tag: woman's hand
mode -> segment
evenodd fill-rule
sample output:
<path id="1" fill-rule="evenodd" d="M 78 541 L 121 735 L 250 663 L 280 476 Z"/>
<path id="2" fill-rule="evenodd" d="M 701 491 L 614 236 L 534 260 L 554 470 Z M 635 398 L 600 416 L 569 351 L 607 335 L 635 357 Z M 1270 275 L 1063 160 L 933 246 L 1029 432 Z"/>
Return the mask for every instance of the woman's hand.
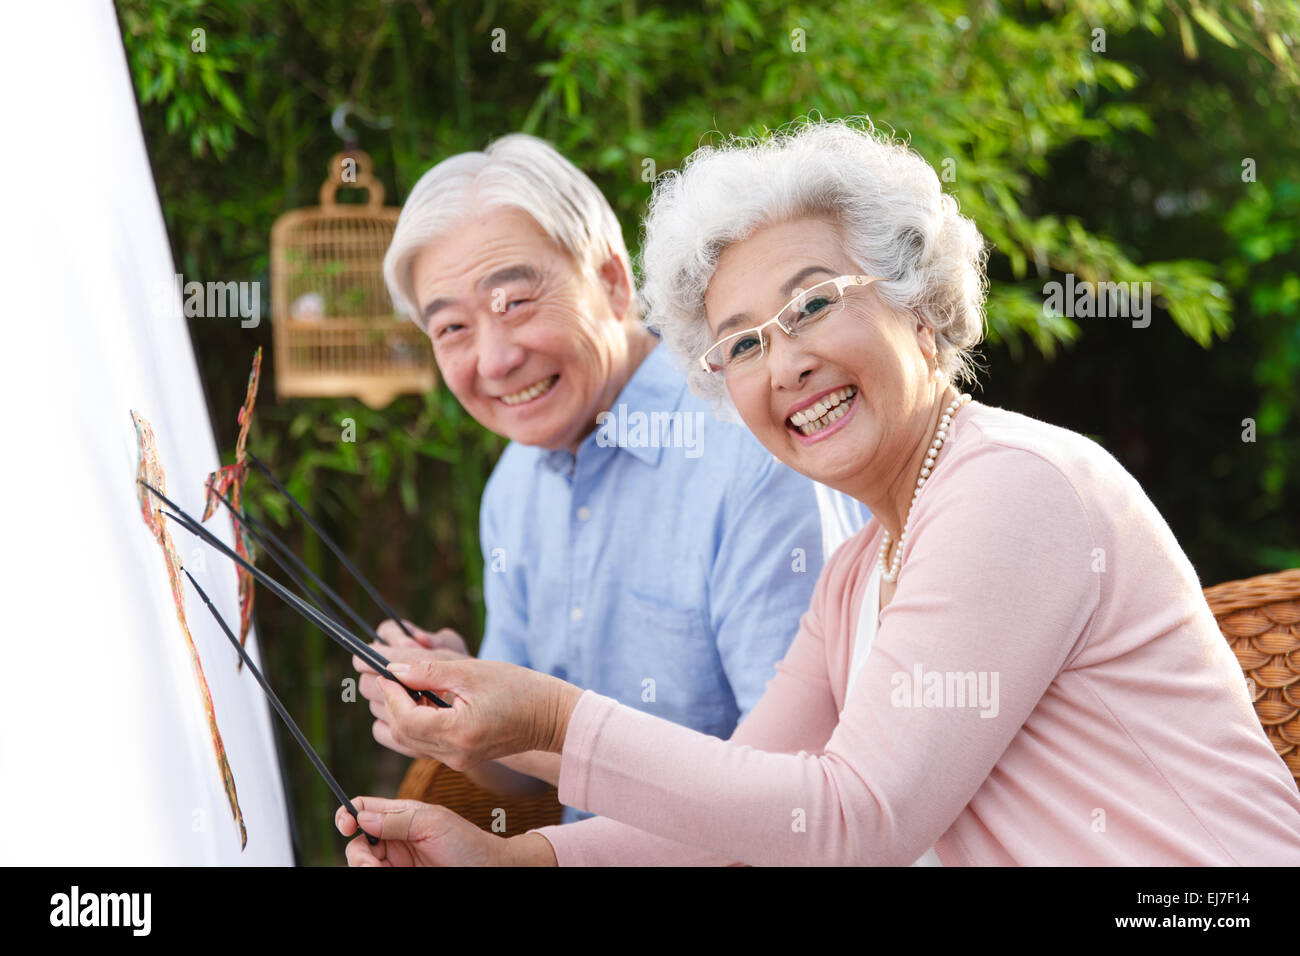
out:
<path id="1" fill-rule="evenodd" d="M 442 709 L 422 700 L 416 704 L 401 685 L 383 678 L 376 678 L 388 714 L 383 727 L 395 750 L 435 758 L 454 770 L 463 771 L 492 759 L 533 750 L 561 753 L 570 717 L 582 690 L 555 677 L 506 663 L 471 659 L 444 661 L 423 660 L 391 663 L 390 671 L 412 690 L 432 690 L 453 706 Z M 376 738 L 382 740 L 377 719 Z"/>
<path id="2" fill-rule="evenodd" d="M 467 646 L 459 634 L 447 627 L 435 632 L 428 632 L 409 621 L 403 622 L 414 637 L 407 637 L 396 620 L 388 619 L 378 625 L 376 632 L 387 644 L 370 644 L 371 648 L 390 661 L 408 662 L 422 660 L 455 660 L 469 657 Z M 378 684 L 375 670 L 358 656 L 353 656 L 352 662 L 359 675 L 358 690 L 367 701 L 375 721 L 372 727 L 372 733 L 376 741 L 388 748 L 409 757 L 416 758 L 422 755 L 403 748 L 394 741 L 389 730 L 389 715 L 384 695 Z"/>
<path id="3" fill-rule="evenodd" d="M 538 834 L 530 833 L 507 839 L 486 832 L 445 807 L 408 800 L 392 800 L 374 797 L 358 797 L 353 800 L 363 831 L 379 838 L 376 846 L 371 846 L 346 808 L 341 806 L 336 813 L 336 826 L 344 836 L 357 835 L 347 846 L 346 856 L 349 866 L 556 866 L 556 859 L 548 841 Z"/>
<path id="4" fill-rule="evenodd" d="M 389 725 L 390 716 L 384 692 L 380 686 L 377 672 L 359 657 L 353 656 L 352 661 L 359 674 L 358 689 L 362 697 L 368 702 L 370 710 L 375 719 L 371 730 L 376 741 L 387 748 L 412 758 L 417 758 L 423 755 L 404 748 L 393 739 Z M 404 644 L 389 646 L 371 644 L 372 648 L 382 654 L 391 662 L 407 663 L 430 660 L 456 660 L 467 659 L 465 655 L 446 648 L 428 649 L 403 637 Z M 426 632 L 417 632 L 417 637 Z"/>
<path id="5" fill-rule="evenodd" d="M 336 826 L 344 836 L 358 835 L 347 846 L 346 855 L 349 866 L 480 866 L 498 863 L 495 844 L 503 844 L 504 840 L 484 831 L 446 808 L 411 800 L 390 800 L 374 797 L 360 797 L 353 800 L 362 830 L 380 839 L 376 846 L 371 846 L 363 833 L 357 833 L 357 823 L 345 807 L 340 807 L 336 814 Z"/>

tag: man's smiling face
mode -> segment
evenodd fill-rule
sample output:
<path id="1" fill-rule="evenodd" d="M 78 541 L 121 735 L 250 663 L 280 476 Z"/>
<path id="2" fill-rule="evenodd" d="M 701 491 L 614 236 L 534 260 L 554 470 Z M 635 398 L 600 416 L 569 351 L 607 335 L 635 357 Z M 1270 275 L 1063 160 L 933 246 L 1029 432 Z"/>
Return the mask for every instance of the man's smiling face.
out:
<path id="1" fill-rule="evenodd" d="M 594 426 L 596 415 L 611 405 L 620 386 L 612 375 L 627 351 L 627 335 L 621 319 L 628 302 L 618 260 L 607 261 L 596 278 L 585 275 L 570 255 L 552 240 L 528 214 L 511 206 L 471 213 L 424 248 L 413 261 L 412 274 L 419 312 L 445 382 L 469 413 L 487 429 L 526 445 L 573 449 Z"/>

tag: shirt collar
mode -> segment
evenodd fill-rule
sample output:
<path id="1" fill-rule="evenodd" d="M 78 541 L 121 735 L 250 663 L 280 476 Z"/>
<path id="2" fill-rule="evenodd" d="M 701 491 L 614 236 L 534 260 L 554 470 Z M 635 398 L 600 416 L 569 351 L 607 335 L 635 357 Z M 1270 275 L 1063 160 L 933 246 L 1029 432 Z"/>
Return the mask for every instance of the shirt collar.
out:
<path id="1" fill-rule="evenodd" d="M 634 412 L 670 412 L 677 409 L 686 386 L 684 378 L 673 365 L 666 346 L 659 342 L 648 354 L 625 384 L 608 412 L 617 419 L 610 424 L 617 432 L 618 418 Z M 650 466 L 657 466 L 663 450 L 657 443 L 630 445 L 598 445 L 596 439 L 602 429 L 598 427 L 581 442 L 579 452 L 586 455 L 624 451 Z M 539 450 L 539 463 L 558 474 L 572 474 L 576 459 L 567 449 Z"/>
<path id="2" fill-rule="evenodd" d="M 684 378 L 674 367 L 666 346 L 660 342 L 649 353 L 627 382 L 610 409 L 610 414 L 622 419 L 633 412 L 652 413 L 670 413 L 678 408 L 682 394 L 686 387 Z M 583 446 L 615 452 L 621 449 L 650 466 L 657 466 L 663 450 L 657 441 L 633 445 L 597 446 L 599 428 L 584 440 Z M 618 420 L 610 423 L 611 427 L 618 428 Z"/>

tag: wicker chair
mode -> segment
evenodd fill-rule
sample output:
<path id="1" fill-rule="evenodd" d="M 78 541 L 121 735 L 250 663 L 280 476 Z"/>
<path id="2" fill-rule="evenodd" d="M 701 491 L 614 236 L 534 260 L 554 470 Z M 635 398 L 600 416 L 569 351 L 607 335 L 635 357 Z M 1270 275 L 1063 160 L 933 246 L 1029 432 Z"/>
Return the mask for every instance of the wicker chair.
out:
<path id="1" fill-rule="evenodd" d="M 1246 675 L 1257 714 L 1271 742 L 1300 785 L 1300 568 L 1217 585 L 1203 591 L 1209 606 Z M 516 835 L 536 827 L 559 823 L 561 812 L 554 787 L 539 796 L 521 800 L 500 797 L 475 785 L 465 776 L 433 760 L 417 760 L 411 765 L 399 789 L 398 797 L 444 805 L 486 830 L 491 830 L 496 809 L 505 810 L 506 835 Z"/>
<path id="2" fill-rule="evenodd" d="M 1270 740 L 1300 786 L 1300 568 L 1222 584 L 1204 590 L 1206 599 L 1246 676 L 1257 714 Z"/>
<path id="3" fill-rule="evenodd" d="M 535 828 L 560 823 L 562 811 L 555 788 L 551 787 L 537 796 L 522 798 L 503 797 L 476 785 L 464 773 L 456 772 L 433 759 L 418 759 L 411 764 L 399 788 L 398 798 L 441 804 L 483 829 L 506 836 L 519 835 Z M 497 829 L 493 832 L 493 821 L 499 821 Z"/>

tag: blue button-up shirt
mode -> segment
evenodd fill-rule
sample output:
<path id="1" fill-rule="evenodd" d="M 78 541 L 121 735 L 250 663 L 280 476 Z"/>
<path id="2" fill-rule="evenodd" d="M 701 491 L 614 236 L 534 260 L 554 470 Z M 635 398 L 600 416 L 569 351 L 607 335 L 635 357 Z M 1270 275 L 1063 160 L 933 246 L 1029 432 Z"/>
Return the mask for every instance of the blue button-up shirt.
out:
<path id="1" fill-rule="evenodd" d="M 531 667 L 664 718 L 725 739 L 760 697 L 794 636 L 823 564 L 820 520 L 814 484 L 773 458 L 741 423 L 717 420 L 709 404 L 692 395 L 661 344 L 638 367 L 601 423 L 573 454 L 510 443 L 487 484 L 480 509 L 487 627 L 478 656 Z M 588 816 L 566 807 L 565 822 Z"/>

